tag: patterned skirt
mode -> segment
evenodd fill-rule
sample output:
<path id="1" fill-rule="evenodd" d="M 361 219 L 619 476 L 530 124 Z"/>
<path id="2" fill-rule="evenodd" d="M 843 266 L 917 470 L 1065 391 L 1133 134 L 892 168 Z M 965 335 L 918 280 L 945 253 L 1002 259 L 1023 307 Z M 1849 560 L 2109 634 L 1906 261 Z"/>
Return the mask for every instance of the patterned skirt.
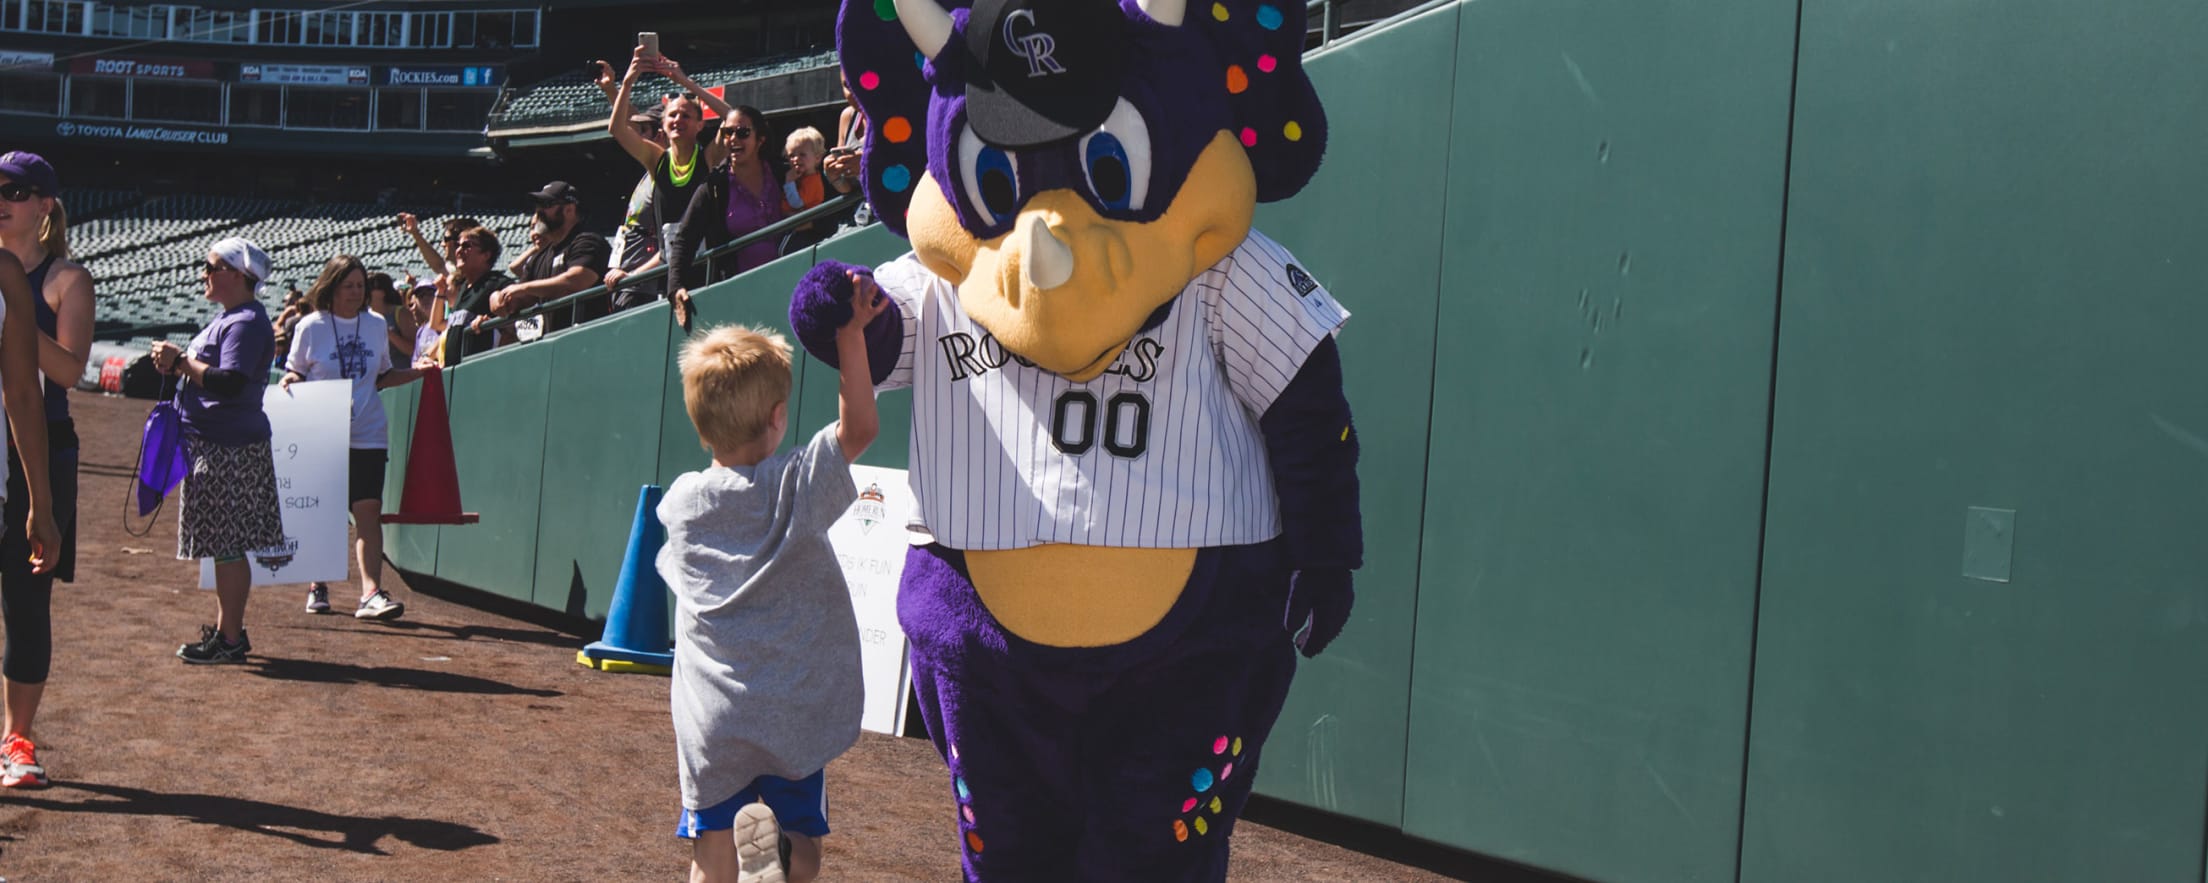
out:
<path id="1" fill-rule="evenodd" d="M 276 486 L 271 447 L 266 441 L 231 447 L 193 436 L 187 440 L 190 469 L 183 482 L 177 557 L 181 559 L 215 558 L 220 559 L 238 558 L 253 553 L 288 549 Z"/>

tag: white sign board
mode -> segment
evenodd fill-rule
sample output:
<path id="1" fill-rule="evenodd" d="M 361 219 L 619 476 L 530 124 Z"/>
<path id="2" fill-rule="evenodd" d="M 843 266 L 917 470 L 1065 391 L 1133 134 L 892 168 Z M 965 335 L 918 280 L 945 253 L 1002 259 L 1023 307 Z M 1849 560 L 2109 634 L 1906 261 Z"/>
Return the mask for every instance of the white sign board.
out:
<path id="1" fill-rule="evenodd" d="M 314 581 L 341 582 L 347 578 L 349 554 L 347 484 L 349 461 L 351 380 L 294 383 L 287 392 L 271 383 L 264 396 L 264 408 L 272 427 L 276 482 L 288 548 L 249 555 L 254 586 L 298 584 Z M 201 589 L 213 589 L 213 560 L 201 559 Z"/>
<path id="2" fill-rule="evenodd" d="M 827 532 L 848 584 L 861 639 L 862 665 L 866 696 L 861 728 L 874 732 L 895 735 L 902 731 L 909 683 L 905 638 L 897 619 L 897 592 L 909 544 L 905 525 L 915 506 L 904 470 L 853 465 L 852 472 L 860 497 Z"/>
<path id="3" fill-rule="evenodd" d="M 17 69 L 51 69 L 54 59 L 52 53 L 0 49 L 0 70 Z"/>

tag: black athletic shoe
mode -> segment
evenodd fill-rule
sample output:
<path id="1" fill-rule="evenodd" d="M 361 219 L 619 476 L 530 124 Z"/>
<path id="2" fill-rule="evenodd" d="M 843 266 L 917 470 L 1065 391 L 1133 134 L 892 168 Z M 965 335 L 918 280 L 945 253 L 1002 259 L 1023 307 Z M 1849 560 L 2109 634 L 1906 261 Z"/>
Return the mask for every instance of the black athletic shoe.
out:
<path id="1" fill-rule="evenodd" d="M 232 644 L 225 640 L 213 626 L 203 626 L 200 642 L 182 645 L 176 655 L 186 664 L 243 664 L 251 648 L 249 635 L 242 629 L 239 643 Z"/>

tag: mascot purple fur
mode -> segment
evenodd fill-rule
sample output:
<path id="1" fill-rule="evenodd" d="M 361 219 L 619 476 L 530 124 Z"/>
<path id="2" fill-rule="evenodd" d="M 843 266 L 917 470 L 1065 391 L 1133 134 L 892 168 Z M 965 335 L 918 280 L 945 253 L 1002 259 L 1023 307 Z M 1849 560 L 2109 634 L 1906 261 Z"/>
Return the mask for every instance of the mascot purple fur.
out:
<path id="1" fill-rule="evenodd" d="M 865 192 L 883 222 L 911 242 L 914 252 L 871 271 L 826 261 L 792 295 L 791 324 L 813 357 L 834 364 L 833 332 L 850 316 L 851 272 L 870 273 L 891 304 L 866 330 L 876 386 L 914 390 L 910 467 L 919 523 L 934 539 L 910 551 L 898 602 L 926 724 L 951 773 L 965 874 L 972 880 L 1222 880 L 1229 834 L 1249 795 L 1262 745 L 1282 706 L 1301 651 L 1314 656 L 1344 627 L 1362 554 L 1354 433 L 1333 338 L 1348 314 L 1284 248 L 1250 228 L 1255 203 L 1293 196 L 1317 169 L 1326 142 L 1324 114 L 1302 66 L 1303 0 L 847 0 L 838 19 L 841 65 L 869 125 L 863 163 Z"/>

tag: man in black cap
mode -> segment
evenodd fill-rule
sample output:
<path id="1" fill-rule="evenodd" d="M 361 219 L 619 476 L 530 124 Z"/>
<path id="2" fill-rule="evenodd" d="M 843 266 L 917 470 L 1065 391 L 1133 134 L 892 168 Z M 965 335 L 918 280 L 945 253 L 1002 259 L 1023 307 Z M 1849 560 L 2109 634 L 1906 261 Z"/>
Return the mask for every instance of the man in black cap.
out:
<path id="1" fill-rule="evenodd" d="M 491 294 L 490 307 L 493 314 L 506 317 L 539 304 L 548 302 L 600 285 L 609 267 L 611 248 L 601 235 L 581 230 L 577 189 L 563 181 L 554 181 L 531 195 L 537 205 L 534 227 L 543 233 L 545 247 L 532 253 L 522 264 L 519 282 Z M 559 309 L 545 315 L 543 331 L 547 334 L 569 326 L 571 310 Z M 606 314 L 608 308 L 604 298 L 595 298 L 581 306 L 580 318 L 583 322 Z"/>

